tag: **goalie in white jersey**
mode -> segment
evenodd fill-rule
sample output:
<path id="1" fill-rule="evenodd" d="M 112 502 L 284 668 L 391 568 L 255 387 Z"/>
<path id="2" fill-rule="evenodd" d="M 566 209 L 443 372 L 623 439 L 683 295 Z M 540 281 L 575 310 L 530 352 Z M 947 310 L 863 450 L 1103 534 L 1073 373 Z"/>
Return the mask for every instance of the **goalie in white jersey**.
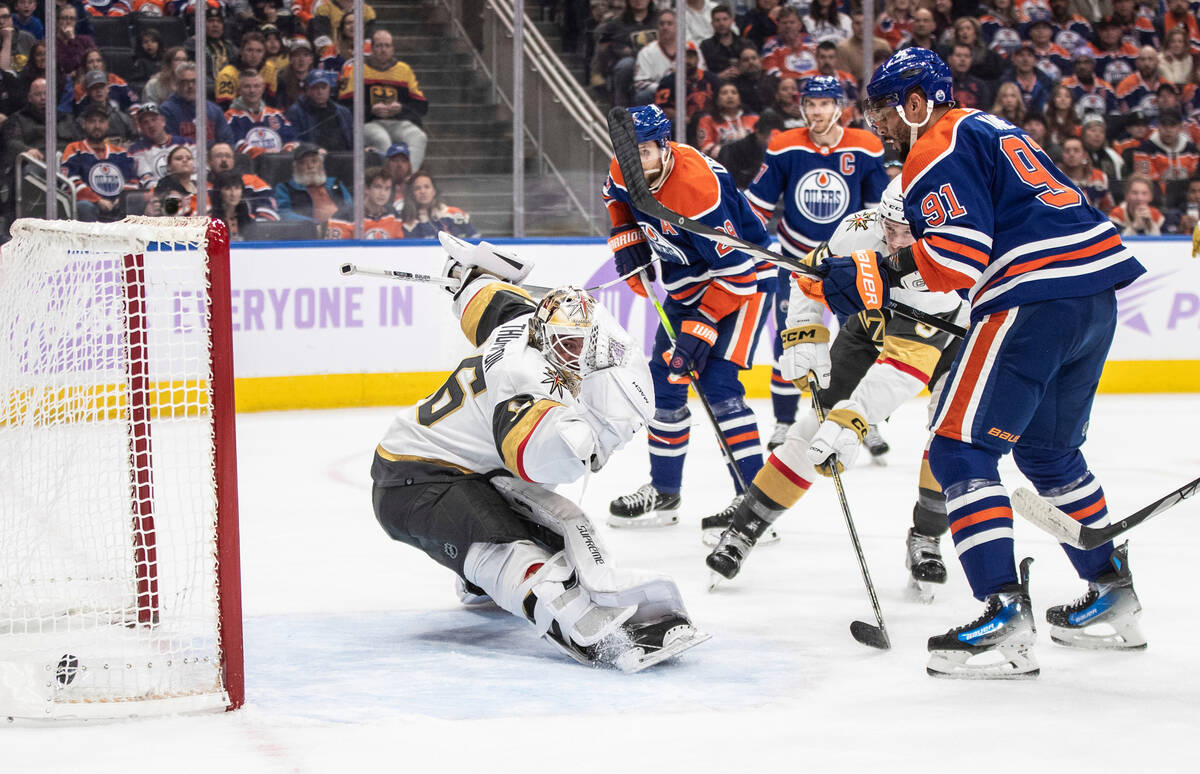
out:
<path id="1" fill-rule="evenodd" d="M 747 554 L 760 538 L 773 535 L 772 523 L 805 494 L 818 474 L 831 476 L 829 465 L 849 466 L 856 456 L 869 426 L 883 421 L 904 402 L 927 386 L 936 393 L 958 350 L 958 340 L 945 333 L 884 310 L 873 310 L 842 321 L 832 348 L 828 329 L 822 324 L 824 305 L 794 292 L 782 336 L 784 350 L 778 362 L 783 377 L 805 388 L 810 371 L 820 386 L 818 397 L 828 416 L 820 426 L 814 412 L 803 414 L 789 429 L 784 445 L 775 448 L 706 561 L 714 572 L 728 580 L 736 576 Z M 879 207 L 847 215 L 830 239 L 804 259 L 815 266 L 828 255 L 848 255 L 857 250 L 877 250 L 887 255 L 914 242 L 904 215 L 900 179 L 895 177 L 884 191 Z M 939 550 L 939 537 L 948 530 L 944 496 L 923 458 L 906 559 L 912 590 L 929 602 L 934 584 L 944 583 L 947 574 Z M 956 293 L 935 293 L 894 288 L 893 299 L 949 321 L 965 322 L 966 308 Z M 715 535 L 705 535 L 710 543 L 718 540 Z"/>
<path id="2" fill-rule="evenodd" d="M 453 292 L 453 306 L 463 332 L 476 348 L 430 396 L 398 414 L 377 449 L 372 466 L 374 512 L 390 538 L 413 545 L 457 574 L 461 600 L 468 603 L 492 601 L 512 614 L 529 619 L 548 640 L 581 663 L 607 662 L 634 672 L 708 639 L 692 626 L 674 581 L 661 575 L 617 569 L 585 514 L 572 502 L 548 489 L 597 469 L 644 426 L 654 407 L 649 368 L 624 330 L 585 289 L 568 286 L 555 289 L 537 303 L 520 286 L 499 280 L 498 275 L 519 283 L 532 266 L 483 243 L 475 247 L 443 234 L 442 241 L 450 255 L 445 274 L 462 282 Z"/>

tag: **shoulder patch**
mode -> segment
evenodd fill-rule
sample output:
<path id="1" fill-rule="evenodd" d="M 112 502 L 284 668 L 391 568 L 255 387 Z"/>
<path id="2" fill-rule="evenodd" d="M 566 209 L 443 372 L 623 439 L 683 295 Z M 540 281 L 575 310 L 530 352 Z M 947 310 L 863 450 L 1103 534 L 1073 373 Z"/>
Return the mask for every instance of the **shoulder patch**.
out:
<path id="1" fill-rule="evenodd" d="M 536 306 L 527 292 L 516 286 L 501 282 L 493 282 L 475 294 L 464 307 L 460 321 L 460 326 L 464 334 L 473 346 L 479 346 L 499 326 L 519 316 L 532 312 Z"/>
<path id="2" fill-rule="evenodd" d="M 525 480 L 529 480 L 524 468 L 524 451 L 528 441 L 541 421 L 549 411 L 563 405 L 555 401 L 544 399 L 539 400 L 527 393 L 521 393 L 497 404 L 493 412 L 492 429 L 495 446 L 507 469 Z"/>

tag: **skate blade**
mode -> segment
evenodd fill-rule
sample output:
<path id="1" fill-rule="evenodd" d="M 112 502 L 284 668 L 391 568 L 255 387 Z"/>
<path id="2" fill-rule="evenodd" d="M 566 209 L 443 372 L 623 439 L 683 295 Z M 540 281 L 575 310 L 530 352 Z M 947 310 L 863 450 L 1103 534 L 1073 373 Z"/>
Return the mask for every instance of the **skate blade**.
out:
<path id="1" fill-rule="evenodd" d="M 678 510 L 655 511 L 637 516 L 627 517 L 623 516 L 609 515 L 606 523 L 611 527 L 619 529 L 627 528 L 632 529 L 647 529 L 671 526 L 678 523 Z"/>
<path id="2" fill-rule="evenodd" d="M 878 455 L 870 454 L 871 462 L 874 466 L 884 467 L 888 467 L 887 453 Z"/>
<path id="3" fill-rule="evenodd" d="M 709 592 L 715 592 L 724 582 L 731 580 L 714 571 L 710 571 L 709 582 L 707 587 Z"/>
<path id="4" fill-rule="evenodd" d="M 908 601 L 928 605 L 934 602 L 936 593 L 936 589 L 939 584 L 934 584 L 930 582 L 917 580 L 910 575 L 905 590 L 905 596 Z"/>
<path id="5" fill-rule="evenodd" d="M 616 658 L 614 665 L 625 674 L 634 674 L 661 662 L 672 658 L 710 639 L 712 635 L 708 633 L 693 629 L 691 633 L 675 639 L 672 643 L 649 654 L 645 653 L 641 647 L 635 647 L 625 652 Z"/>
<path id="6" fill-rule="evenodd" d="M 1040 673 L 1040 667 L 1029 646 L 1023 645 L 992 650 L 976 654 L 961 651 L 931 650 L 926 672 L 931 676 L 946 679 L 1015 680 L 1036 678 Z"/>
<path id="7" fill-rule="evenodd" d="M 1054 626 L 1050 626 L 1050 638 L 1055 644 L 1076 649 L 1118 651 L 1146 650 L 1148 643 L 1137 624 L 1118 627 L 1100 624 L 1112 630 L 1109 634 L 1092 633 L 1086 630 L 1070 629 Z"/>
<path id="8" fill-rule="evenodd" d="M 709 548 L 715 547 L 719 542 L 720 538 L 724 532 L 724 528 L 719 529 L 714 528 L 710 529 L 702 529 L 702 543 Z M 758 539 L 756 546 L 760 546 L 779 542 L 781 538 L 777 530 L 772 526 L 767 529 L 762 537 Z"/>

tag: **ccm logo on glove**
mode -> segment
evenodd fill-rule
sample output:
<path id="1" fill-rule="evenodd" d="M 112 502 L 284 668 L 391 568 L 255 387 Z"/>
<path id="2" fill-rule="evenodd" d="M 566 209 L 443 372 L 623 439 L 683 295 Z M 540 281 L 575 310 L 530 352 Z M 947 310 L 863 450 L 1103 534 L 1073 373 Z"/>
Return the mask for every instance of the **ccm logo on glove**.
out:
<path id="1" fill-rule="evenodd" d="M 786 329 L 780 334 L 782 348 L 786 349 L 800 344 L 827 343 L 831 340 L 828 327 L 820 324 L 814 324 Z"/>

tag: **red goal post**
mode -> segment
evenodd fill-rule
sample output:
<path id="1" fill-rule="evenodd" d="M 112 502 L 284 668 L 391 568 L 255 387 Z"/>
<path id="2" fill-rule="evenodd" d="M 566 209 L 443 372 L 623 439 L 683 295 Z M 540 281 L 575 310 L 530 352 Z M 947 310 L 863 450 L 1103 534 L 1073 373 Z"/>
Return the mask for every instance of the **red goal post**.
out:
<path id="1" fill-rule="evenodd" d="M 0 248 L 0 560 L 0 717 L 27 719 L 98 718 L 237 708 L 244 699 L 228 235 L 222 222 L 198 218 L 129 218 L 111 225 L 24 219 L 12 224 L 13 240 Z"/>

